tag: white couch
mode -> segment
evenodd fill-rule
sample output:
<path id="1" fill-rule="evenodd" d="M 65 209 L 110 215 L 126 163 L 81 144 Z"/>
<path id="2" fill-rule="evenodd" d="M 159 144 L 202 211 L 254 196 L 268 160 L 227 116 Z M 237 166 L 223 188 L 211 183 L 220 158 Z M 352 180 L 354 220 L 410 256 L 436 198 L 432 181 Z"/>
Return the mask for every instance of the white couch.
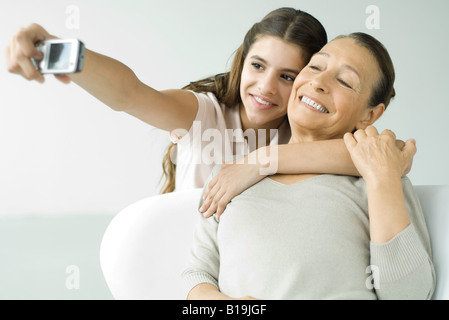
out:
<path id="1" fill-rule="evenodd" d="M 433 295 L 432 299 L 437 300 L 449 300 L 449 186 L 426 186 L 414 186 L 419 197 L 426 220 L 431 239 L 433 259 L 437 280 L 436 288 Z"/>
<path id="2" fill-rule="evenodd" d="M 185 299 L 186 293 L 182 286 L 180 275 L 184 269 L 198 216 L 197 207 L 201 194 L 202 189 L 194 189 L 148 198 L 127 207 L 114 218 L 108 227 L 103 238 L 100 255 L 101 264 L 104 276 L 114 298 L 119 299 Z M 430 233 L 433 253 L 433 259 L 437 276 L 437 285 L 432 299 L 449 299 L 449 186 L 416 186 L 416 190 L 421 202 Z"/>

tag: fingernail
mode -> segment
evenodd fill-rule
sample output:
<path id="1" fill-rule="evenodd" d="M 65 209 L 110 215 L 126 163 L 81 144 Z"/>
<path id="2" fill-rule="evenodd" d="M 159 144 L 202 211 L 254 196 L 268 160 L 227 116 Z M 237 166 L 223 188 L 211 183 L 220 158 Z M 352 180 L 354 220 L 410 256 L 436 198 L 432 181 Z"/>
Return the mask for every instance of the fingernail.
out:
<path id="1" fill-rule="evenodd" d="M 37 51 L 33 56 L 34 59 L 39 61 L 40 60 L 43 58 L 42 53 L 39 51 Z"/>

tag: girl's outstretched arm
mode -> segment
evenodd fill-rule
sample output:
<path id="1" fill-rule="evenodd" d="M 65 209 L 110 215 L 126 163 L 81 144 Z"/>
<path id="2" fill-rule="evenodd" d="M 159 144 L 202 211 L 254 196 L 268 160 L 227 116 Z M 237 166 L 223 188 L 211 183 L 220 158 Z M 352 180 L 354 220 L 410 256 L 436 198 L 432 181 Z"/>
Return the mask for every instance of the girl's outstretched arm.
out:
<path id="1" fill-rule="evenodd" d="M 74 82 L 114 110 L 126 112 L 155 127 L 169 131 L 180 128 L 188 130 L 191 126 L 198 109 L 198 102 L 195 96 L 190 91 L 176 89 L 174 90 L 158 91 L 142 83 L 131 69 L 122 63 L 114 59 L 86 49 L 83 70 L 78 73 L 56 77 L 64 83 Z M 30 58 L 38 60 L 42 59 L 42 54 L 34 47 L 39 41 L 57 38 L 50 34 L 41 26 L 37 24 L 33 24 L 28 27 L 20 29 L 12 38 L 6 49 L 6 59 L 9 72 L 18 74 L 29 80 L 35 80 L 43 84 L 45 78 L 37 71 Z"/>

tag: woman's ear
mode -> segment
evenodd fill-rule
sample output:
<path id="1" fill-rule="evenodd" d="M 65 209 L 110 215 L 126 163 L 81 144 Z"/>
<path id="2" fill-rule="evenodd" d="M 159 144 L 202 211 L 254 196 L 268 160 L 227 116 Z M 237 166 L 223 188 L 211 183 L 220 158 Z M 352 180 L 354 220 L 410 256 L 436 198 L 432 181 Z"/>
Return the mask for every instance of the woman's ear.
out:
<path id="1" fill-rule="evenodd" d="M 369 126 L 371 125 L 381 117 L 384 112 L 386 107 L 384 103 L 381 103 L 374 107 L 368 107 L 364 113 L 363 112 L 362 118 L 359 123 L 356 127 L 356 129 L 364 129 Z"/>

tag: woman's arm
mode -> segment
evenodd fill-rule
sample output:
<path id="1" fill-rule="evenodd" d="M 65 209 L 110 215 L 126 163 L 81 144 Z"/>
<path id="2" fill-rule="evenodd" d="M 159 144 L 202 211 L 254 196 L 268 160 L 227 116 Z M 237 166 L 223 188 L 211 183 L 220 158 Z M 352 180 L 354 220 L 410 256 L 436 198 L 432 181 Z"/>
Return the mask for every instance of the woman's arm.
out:
<path id="1" fill-rule="evenodd" d="M 207 283 L 201 283 L 194 287 L 189 293 L 187 299 L 190 300 L 257 300 L 254 298 L 249 296 L 238 298 L 233 298 L 226 295 L 219 291 L 219 289 L 212 285 Z"/>
<path id="2" fill-rule="evenodd" d="M 200 283 L 191 290 L 188 295 L 187 300 L 257 300 L 254 298 L 249 296 L 240 298 L 232 298 L 220 292 L 218 288 L 208 283 Z"/>
<path id="3" fill-rule="evenodd" d="M 229 300 L 232 299 L 228 296 L 222 293 L 218 290 L 218 288 L 211 284 L 207 283 L 201 283 L 197 285 L 189 292 L 189 293 L 187 297 L 188 300 Z"/>
<path id="4" fill-rule="evenodd" d="M 114 110 L 126 112 L 153 126 L 164 130 L 171 131 L 178 128 L 189 129 L 195 117 L 198 107 L 197 99 L 192 93 L 184 90 L 174 90 L 158 91 L 142 83 L 130 68 L 118 61 L 86 49 L 83 72 L 62 76 L 57 76 L 58 79 L 65 83 L 73 81 Z M 48 39 L 56 38 L 39 25 L 33 24 L 27 28 L 21 29 L 12 39 L 6 50 L 7 65 L 10 72 L 19 74 L 29 80 L 36 80 L 42 83 L 45 79 L 35 68 L 30 58 L 41 59 L 43 55 L 34 47 L 37 42 Z"/>
<path id="5" fill-rule="evenodd" d="M 219 222 L 215 217 L 206 218 L 200 217 L 195 230 L 190 252 L 187 268 L 183 271 L 182 276 L 184 282 L 189 291 L 186 299 L 235 299 L 234 297 L 230 297 L 220 291 L 218 287 L 218 281 L 220 266 L 220 260 L 219 247 L 217 237 Z M 212 169 L 211 178 L 219 171 L 219 165 Z M 253 299 L 250 297 L 243 297 L 239 299 Z"/>
<path id="6" fill-rule="evenodd" d="M 386 130 L 380 135 L 374 127 L 370 126 L 365 130 L 359 130 L 353 135 L 349 133 L 345 135 L 345 141 L 352 158 L 355 164 L 365 181 L 367 190 L 369 216 L 370 220 L 370 233 L 371 241 L 375 243 L 384 243 L 390 240 L 409 225 L 410 221 L 404 197 L 401 179 L 405 168 L 409 166 L 416 152 L 415 142 L 409 139 L 402 150 L 398 149 L 395 144 L 395 136 L 393 132 Z"/>
<path id="7" fill-rule="evenodd" d="M 407 140 L 403 149 L 399 149 L 394 145 L 395 134 L 386 129 L 380 136 L 374 127 L 369 127 L 365 130 L 359 130 L 354 135 L 347 133 L 344 139 L 353 160 L 365 180 L 368 203 L 368 210 L 370 226 L 370 246 L 371 266 L 377 270 L 373 275 L 377 280 L 376 293 L 379 299 L 431 299 L 435 286 L 435 273 L 431 257 L 430 240 L 419 201 L 408 178 L 401 178 L 404 168 L 409 167 L 416 152 L 415 140 Z"/>

